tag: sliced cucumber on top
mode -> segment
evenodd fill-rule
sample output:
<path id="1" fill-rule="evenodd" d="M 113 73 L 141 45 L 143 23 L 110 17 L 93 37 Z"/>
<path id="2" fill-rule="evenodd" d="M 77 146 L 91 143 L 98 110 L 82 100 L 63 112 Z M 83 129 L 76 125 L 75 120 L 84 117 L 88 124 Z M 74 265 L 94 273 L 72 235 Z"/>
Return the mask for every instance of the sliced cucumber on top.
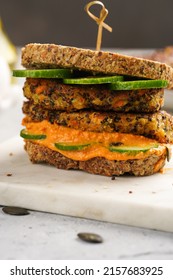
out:
<path id="1" fill-rule="evenodd" d="M 79 151 L 85 149 L 87 147 L 91 145 L 89 143 L 81 144 L 65 143 L 55 143 L 55 147 L 60 150 L 67 151 Z"/>
<path id="2" fill-rule="evenodd" d="M 46 139 L 46 135 L 42 134 L 33 134 L 29 132 L 25 129 L 22 129 L 20 132 L 20 136 L 25 139 L 34 140 L 41 140 Z"/>
<path id="3" fill-rule="evenodd" d="M 63 79 L 63 83 L 66 84 L 102 84 L 113 83 L 119 81 L 123 81 L 123 76 L 115 75 L 117 76 L 97 76 L 87 77 L 75 78 L 67 79 Z"/>
<path id="4" fill-rule="evenodd" d="M 109 150 L 112 152 L 126 153 L 131 154 L 135 154 L 141 152 L 146 152 L 151 149 L 154 148 L 158 148 L 158 144 L 150 144 L 152 145 L 143 146 L 145 147 L 134 146 L 116 145 L 118 146 L 111 145 L 109 146 Z"/>
<path id="5" fill-rule="evenodd" d="M 168 83 L 167 81 L 163 80 L 138 80 L 134 81 L 122 81 L 124 82 L 118 81 L 109 85 L 109 89 L 114 90 L 129 90 L 142 89 L 159 88 L 163 88 L 167 87 Z"/>
<path id="6" fill-rule="evenodd" d="M 62 79 L 65 78 L 69 78 L 73 76 L 73 74 L 72 70 L 68 69 L 34 69 L 30 70 L 28 69 L 24 70 L 22 69 L 20 70 L 13 70 L 13 76 L 18 77 L 38 78 L 58 78 Z"/>

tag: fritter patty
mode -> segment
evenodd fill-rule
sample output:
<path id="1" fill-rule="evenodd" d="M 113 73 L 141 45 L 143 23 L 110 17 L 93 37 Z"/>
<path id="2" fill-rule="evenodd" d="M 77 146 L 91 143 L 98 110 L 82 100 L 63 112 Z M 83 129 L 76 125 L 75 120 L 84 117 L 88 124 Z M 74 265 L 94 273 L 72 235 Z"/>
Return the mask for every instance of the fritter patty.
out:
<path id="1" fill-rule="evenodd" d="M 38 105 L 34 105 L 29 102 L 25 102 L 23 106 L 23 112 L 27 115 L 34 121 L 39 122 L 37 121 L 47 120 L 54 123 L 76 129 L 92 131 L 99 132 L 114 132 L 127 133 L 138 135 L 142 135 L 146 137 L 154 139 L 161 143 L 173 143 L 173 116 L 172 116 L 164 111 L 160 111 L 152 114 L 139 114 L 126 113 L 104 112 L 88 111 L 72 112 L 70 113 L 53 110 L 47 110 Z"/>
<path id="2" fill-rule="evenodd" d="M 151 175 L 157 172 L 162 169 L 165 163 L 166 159 L 166 148 L 161 156 L 154 155 L 147 157 L 149 158 L 123 161 L 113 161 L 98 157 L 85 161 L 76 161 L 68 158 L 58 152 L 52 150 L 46 147 L 37 144 L 30 141 L 26 141 L 25 145 L 25 149 L 27 152 L 31 161 L 34 163 L 47 163 L 53 165 L 59 169 L 66 169 L 66 170 L 70 169 L 81 170 L 94 174 L 108 176 L 112 176 L 116 175 L 117 176 L 122 175 L 126 173 L 137 176 L 142 176 Z"/>
<path id="3" fill-rule="evenodd" d="M 25 83 L 23 89 L 24 95 L 27 99 L 32 100 L 34 104 L 39 104 L 43 107 L 47 109 L 54 110 L 75 111 L 83 109 L 89 109 L 105 111 L 111 110 L 117 112 L 146 112 L 146 113 L 158 111 L 163 105 L 164 101 L 164 89 L 146 89 L 140 90 L 118 91 L 112 91 L 108 89 L 106 85 L 92 85 L 94 86 L 86 85 L 64 85 L 63 83 L 57 82 L 57 79 L 30 79 L 28 78 Z"/>

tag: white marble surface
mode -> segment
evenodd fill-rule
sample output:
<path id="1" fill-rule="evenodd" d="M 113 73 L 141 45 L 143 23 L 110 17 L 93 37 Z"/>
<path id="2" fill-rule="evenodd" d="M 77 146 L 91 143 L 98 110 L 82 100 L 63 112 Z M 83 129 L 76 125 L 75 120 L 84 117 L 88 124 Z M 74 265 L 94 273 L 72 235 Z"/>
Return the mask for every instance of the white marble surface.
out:
<path id="1" fill-rule="evenodd" d="M 44 212 L 60 214 L 71 216 L 91 219 L 128 225 L 173 232 L 173 160 L 166 164 L 163 174 L 159 173 L 152 176 L 141 177 L 125 176 L 116 177 L 113 181 L 110 177 L 102 176 L 98 176 L 82 172 L 71 170 L 58 170 L 53 167 L 39 164 L 35 165 L 30 162 L 26 153 L 23 148 L 23 141 L 19 136 L 6 141 L 0 148 L 0 164 L 1 168 L 0 179 L 0 205 L 11 205 Z M 6 175 L 11 173 L 11 177 Z"/>
<path id="2" fill-rule="evenodd" d="M 30 215 L 26 216 L 11 216 L 4 213 L 0 207 L 0 259 L 173 259 L 173 233 L 139 228 L 110 223 L 91 220 L 71 217 L 61 215 L 30 211 Z M 0 139 L 0 143 L 12 137 L 16 136 L 19 132 L 21 127 L 20 123 L 22 118 L 21 107 L 22 100 L 20 96 L 17 102 L 14 103 L 12 107 L 0 110 L 0 124 L 1 130 Z M 77 233 L 84 231 L 99 233 L 105 241 L 101 244 L 90 244 L 80 241 L 77 237 Z"/>

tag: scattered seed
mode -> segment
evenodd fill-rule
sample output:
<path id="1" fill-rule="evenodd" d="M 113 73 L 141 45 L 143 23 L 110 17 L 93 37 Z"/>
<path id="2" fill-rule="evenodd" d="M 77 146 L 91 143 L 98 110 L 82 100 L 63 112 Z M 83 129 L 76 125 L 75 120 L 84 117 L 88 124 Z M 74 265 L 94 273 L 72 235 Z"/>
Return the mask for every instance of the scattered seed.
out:
<path id="1" fill-rule="evenodd" d="M 8 206 L 4 206 L 2 209 L 4 213 L 11 215 L 15 215 L 19 216 L 26 215 L 30 214 L 27 209 L 18 207 Z"/>
<path id="2" fill-rule="evenodd" d="M 130 191 L 129 190 L 129 194 L 132 194 L 134 192 Z"/>
<path id="3" fill-rule="evenodd" d="M 13 175 L 11 173 L 7 173 L 9 174 L 7 174 L 5 175 L 9 177 Z"/>
<path id="4" fill-rule="evenodd" d="M 115 176 L 114 174 L 111 178 L 111 180 L 115 180 Z"/>
<path id="5" fill-rule="evenodd" d="M 10 154 L 9 152 L 9 156 L 13 156 L 13 155 L 12 151 Z"/>
<path id="6" fill-rule="evenodd" d="M 100 235 L 93 233 L 81 232 L 83 233 L 79 233 L 77 234 L 80 239 L 87 242 L 94 243 L 102 243 L 103 241 L 103 239 Z"/>

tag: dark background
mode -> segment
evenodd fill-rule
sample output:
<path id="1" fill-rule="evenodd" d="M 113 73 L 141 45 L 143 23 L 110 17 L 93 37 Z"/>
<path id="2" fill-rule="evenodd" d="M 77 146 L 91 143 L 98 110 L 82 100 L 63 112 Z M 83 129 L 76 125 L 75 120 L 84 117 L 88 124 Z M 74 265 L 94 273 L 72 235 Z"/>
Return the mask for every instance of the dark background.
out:
<path id="1" fill-rule="evenodd" d="M 71 45 L 79 47 L 88 47 L 95 48 L 97 33 L 97 24 L 88 16 L 84 10 L 84 6 L 91 1 L 81 0 L 9 0 L 0 0 L 0 17 L 2 18 L 4 26 L 9 36 L 16 46 L 22 46 L 29 42 L 46 43 L 54 43 L 66 45 Z M 173 0 L 102 0 L 109 11 L 108 17 L 104 21 L 113 28 L 113 33 L 103 30 L 102 48 L 158 48 L 173 44 Z M 98 16 L 100 9 L 95 6 L 90 10 Z"/>

